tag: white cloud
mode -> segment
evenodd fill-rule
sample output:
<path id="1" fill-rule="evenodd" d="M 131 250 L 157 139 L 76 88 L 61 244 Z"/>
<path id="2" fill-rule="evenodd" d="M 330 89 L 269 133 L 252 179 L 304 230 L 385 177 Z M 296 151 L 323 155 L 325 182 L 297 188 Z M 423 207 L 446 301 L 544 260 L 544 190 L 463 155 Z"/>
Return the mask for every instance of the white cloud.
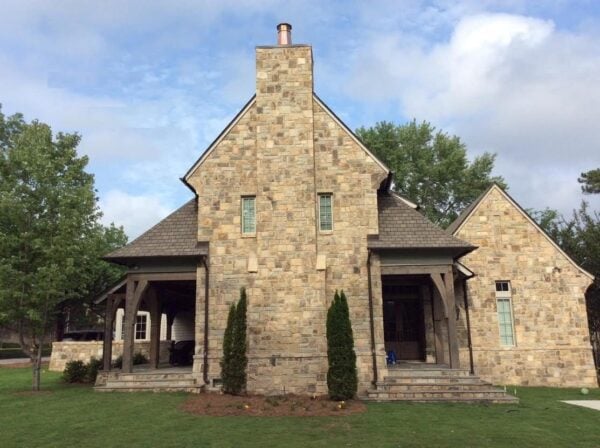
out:
<path id="1" fill-rule="evenodd" d="M 161 197 L 149 195 L 131 195 L 119 190 L 111 190 L 100 198 L 100 207 L 104 213 L 102 221 L 106 225 L 113 223 L 118 226 L 123 226 L 131 241 L 173 211 L 172 208 L 166 205 Z"/>
<path id="2" fill-rule="evenodd" d="M 579 204 L 579 188 L 575 179 L 583 171 L 600 165 L 600 90 L 597 83 L 600 78 L 600 47 L 597 36 L 584 32 L 569 32 L 558 30 L 552 21 L 525 16 L 504 14 L 479 14 L 460 18 L 448 39 L 434 45 L 406 38 L 401 32 L 375 37 L 358 50 L 358 61 L 349 80 L 347 93 L 365 102 L 394 100 L 404 116 L 428 120 L 445 130 L 455 133 L 464 139 L 473 153 L 489 150 L 498 153 L 497 172 L 505 176 L 512 191 L 530 207 L 555 207 L 566 213 Z"/>

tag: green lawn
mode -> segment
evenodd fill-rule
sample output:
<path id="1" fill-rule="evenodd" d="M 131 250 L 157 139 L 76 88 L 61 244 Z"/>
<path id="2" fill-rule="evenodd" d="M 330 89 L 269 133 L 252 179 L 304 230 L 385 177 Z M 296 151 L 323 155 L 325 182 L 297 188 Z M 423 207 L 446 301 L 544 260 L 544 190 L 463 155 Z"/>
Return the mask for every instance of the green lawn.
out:
<path id="1" fill-rule="evenodd" d="M 407 404 L 400 403 L 369 404 L 367 413 L 346 417 L 311 418 L 207 417 L 189 415 L 179 410 L 179 405 L 187 398 L 185 394 L 142 394 L 94 393 L 90 387 L 62 385 L 57 374 L 45 372 L 42 377 L 43 387 L 48 392 L 37 395 L 27 394 L 31 375 L 29 369 L 0 369 L 0 446 L 5 447 L 175 447 L 339 447 L 443 447 L 448 446 L 501 447 L 600 447 L 600 412 L 564 404 L 557 400 L 583 398 L 579 391 L 564 389 L 522 388 L 517 390 L 522 402 L 518 405 Z M 600 399 L 600 392 L 594 389 L 587 398 Z"/>

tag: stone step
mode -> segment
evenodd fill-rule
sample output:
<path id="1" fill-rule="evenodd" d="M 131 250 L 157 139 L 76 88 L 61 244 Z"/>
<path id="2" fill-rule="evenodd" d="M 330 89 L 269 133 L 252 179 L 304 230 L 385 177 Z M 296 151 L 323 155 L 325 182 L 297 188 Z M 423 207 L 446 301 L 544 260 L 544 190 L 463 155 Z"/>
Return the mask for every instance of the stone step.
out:
<path id="1" fill-rule="evenodd" d="M 447 383 L 458 384 L 478 384 L 482 383 L 481 378 L 474 376 L 420 376 L 398 377 L 393 377 L 385 376 L 382 384 L 404 383 L 425 384 Z"/>
<path id="2" fill-rule="evenodd" d="M 466 369 L 429 368 L 425 367 L 417 369 L 399 368 L 392 367 L 387 369 L 389 377 L 414 377 L 427 376 L 432 377 L 436 376 L 445 377 L 460 377 L 471 376 L 470 371 Z"/>
<path id="3" fill-rule="evenodd" d="M 140 385 L 136 386 L 128 385 L 115 385 L 113 386 L 107 386 L 95 387 L 94 390 L 100 392 L 178 392 L 199 393 L 202 388 L 198 386 L 169 386 L 165 385 L 162 387 Z"/>
<path id="4" fill-rule="evenodd" d="M 471 391 L 439 391 L 417 392 L 408 391 L 400 392 L 388 392 L 376 390 L 368 391 L 368 399 L 395 401 L 395 400 L 420 401 L 418 400 L 434 401 L 451 401 L 457 399 L 460 401 L 474 400 L 501 401 L 515 401 L 514 397 L 509 397 L 501 390 Z"/>
<path id="5" fill-rule="evenodd" d="M 422 403 L 438 403 L 442 402 L 463 403 L 473 404 L 482 403 L 511 404 L 517 404 L 519 400 L 515 397 L 508 395 L 487 397 L 485 398 L 472 398 L 457 396 L 449 398 L 440 397 L 428 398 L 423 397 L 417 398 L 410 398 L 403 396 L 400 397 L 396 395 L 370 393 L 366 399 L 367 401 L 384 402 L 396 402 L 400 401 Z"/>
<path id="6" fill-rule="evenodd" d="M 477 392 L 496 391 L 496 390 L 488 384 L 481 382 L 477 383 L 463 384 L 457 383 L 398 383 L 378 384 L 376 391 L 401 392 L 419 392 L 438 391 L 442 392 L 467 391 Z"/>
<path id="7" fill-rule="evenodd" d="M 196 387 L 196 381 L 192 379 L 186 380 L 176 380 L 164 379 L 162 380 L 150 380 L 144 381 L 132 380 L 106 381 L 105 387 L 109 388 L 114 387 L 141 387 L 147 388 L 180 387 Z"/>
<path id="8" fill-rule="evenodd" d="M 194 378 L 191 372 L 174 373 L 170 372 L 159 373 L 155 372 L 136 372 L 132 373 L 110 372 L 107 376 L 107 381 L 144 381 L 167 380 L 185 380 Z"/>

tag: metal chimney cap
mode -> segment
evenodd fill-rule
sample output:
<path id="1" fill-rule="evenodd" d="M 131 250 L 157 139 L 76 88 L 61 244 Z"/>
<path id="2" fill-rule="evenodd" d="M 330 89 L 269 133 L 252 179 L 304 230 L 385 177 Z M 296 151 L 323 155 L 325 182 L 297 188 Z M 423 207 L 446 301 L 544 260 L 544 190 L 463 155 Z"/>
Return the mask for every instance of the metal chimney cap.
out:
<path id="1" fill-rule="evenodd" d="M 292 28 L 291 24 L 287 23 L 281 23 L 277 25 L 278 37 L 278 45 L 292 45 L 291 36 L 291 32 Z"/>

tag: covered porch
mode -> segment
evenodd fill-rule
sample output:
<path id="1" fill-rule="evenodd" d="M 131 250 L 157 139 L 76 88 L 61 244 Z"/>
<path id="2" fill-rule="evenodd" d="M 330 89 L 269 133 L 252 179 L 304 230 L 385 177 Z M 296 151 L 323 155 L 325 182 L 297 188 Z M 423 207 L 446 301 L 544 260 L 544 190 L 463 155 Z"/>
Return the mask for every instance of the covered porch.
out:
<path id="1" fill-rule="evenodd" d="M 151 368 L 155 369 L 176 366 L 187 366 L 191 369 L 193 359 L 195 340 L 196 286 L 196 271 L 188 272 L 128 273 L 122 281 L 106 294 L 105 300 L 106 304 L 104 340 L 103 345 L 103 371 L 108 372 L 115 369 L 113 362 L 115 357 L 113 351 L 115 345 L 114 338 L 116 331 L 122 331 L 122 365 L 118 370 L 125 373 Z M 148 358 L 149 364 L 133 367 L 136 353 L 141 353 Z M 124 310 L 122 329 L 115 326 L 116 315 L 119 308 Z M 146 320 L 140 321 L 139 311 L 146 311 L 149 316 L 149 328 L 146 328 Z M 166 327 L 164 338 L 161 340 L 161 324 Z M 139 341 L 142 334 L 144 341 Z"/>
<path id="2" fill-rule="evenodd" d="M 456 295 L 456 283 L 466 281 L 470 273 L 456 263 L 444 265 L 407 265 L 388 263 L 390 258 L 383 256 L 381 268 L 383 332 L 387 368 L 418 368 L 419 364 L 425 367 L 434 365 L 441 367 L 460 368 L 459 339 L 457 326 L 458 314 L 461 307 L 468 313 L 468 303 Z M 469 369 L 474 370 L 470 364 Z"/>

